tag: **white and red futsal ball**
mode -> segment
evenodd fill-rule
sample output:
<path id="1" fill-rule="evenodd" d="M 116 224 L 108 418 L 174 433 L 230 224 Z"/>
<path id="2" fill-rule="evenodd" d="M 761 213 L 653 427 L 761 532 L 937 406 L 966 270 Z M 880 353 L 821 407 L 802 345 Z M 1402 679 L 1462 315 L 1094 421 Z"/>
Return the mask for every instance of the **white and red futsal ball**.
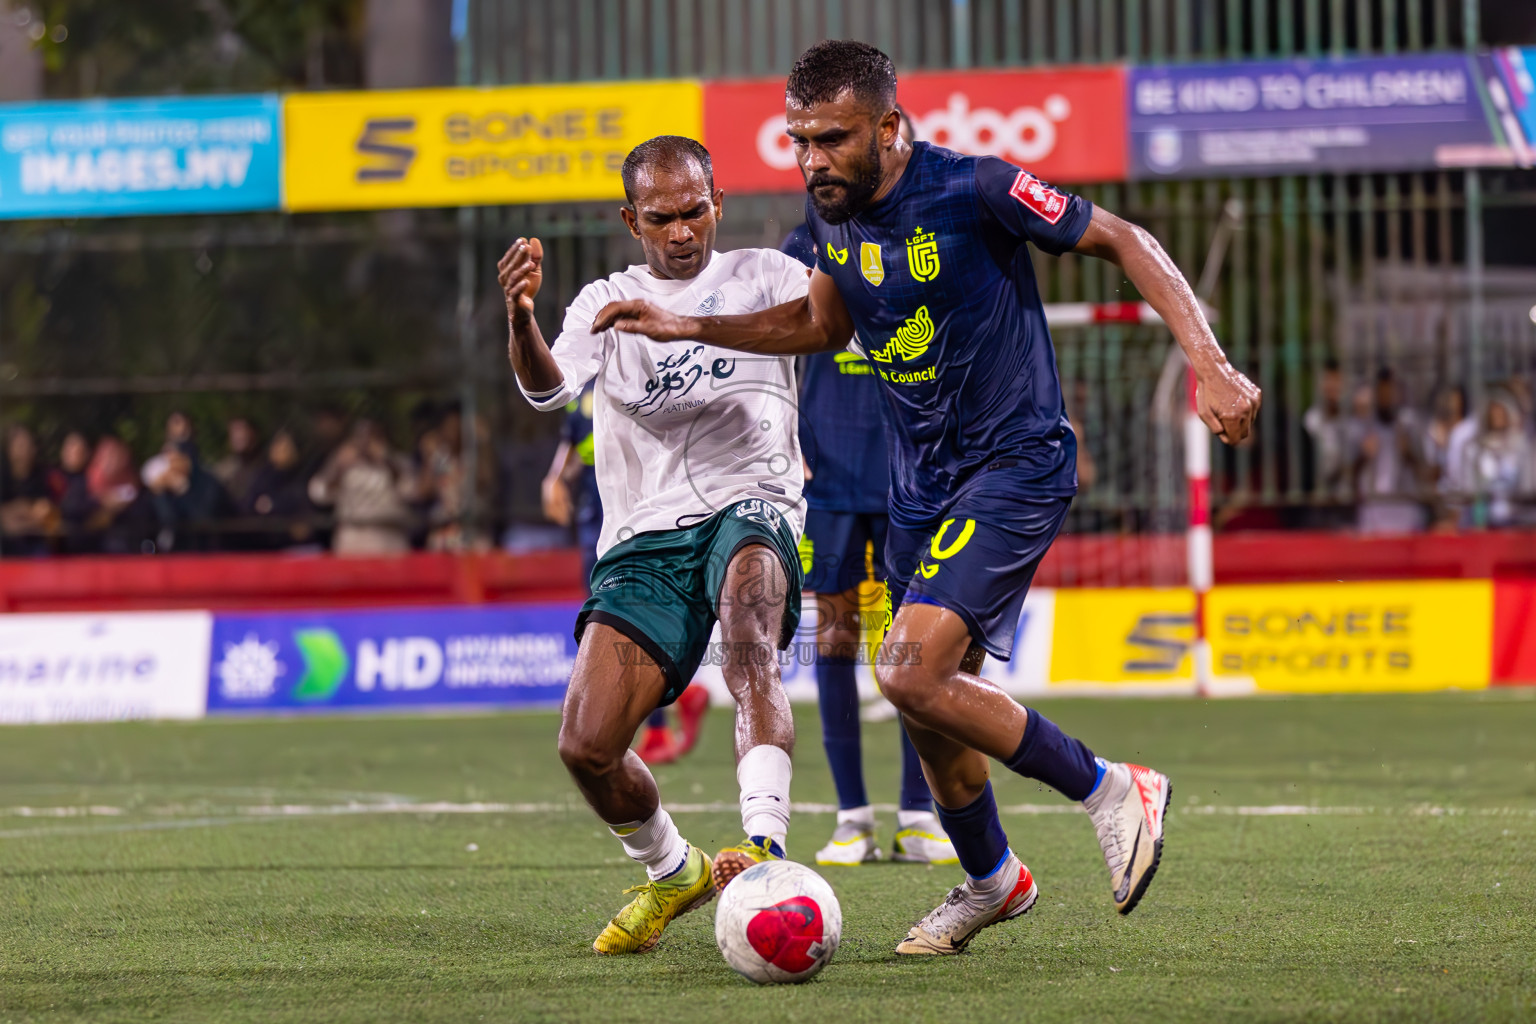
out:
<path id="1" fill-rule="evenodd" d="M 787 861 L 767 861 L 742 872 L 725 887 L 716 912 L 715 925 L 717 943 L 727 963 L 744 977 L 758 984 L 800 983 L 810 979 L 826 965 L 839 945 L 842 922 L 840 905 L 827 882 L 807 866 Z"/>

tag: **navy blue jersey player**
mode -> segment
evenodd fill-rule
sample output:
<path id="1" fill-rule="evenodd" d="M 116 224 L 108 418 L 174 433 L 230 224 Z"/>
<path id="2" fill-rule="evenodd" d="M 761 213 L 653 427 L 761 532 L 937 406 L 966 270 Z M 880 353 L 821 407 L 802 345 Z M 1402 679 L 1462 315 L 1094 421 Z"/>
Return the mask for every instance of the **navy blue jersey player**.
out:
<path id="1" fill-rule="evenodd" d="M 745 317 L 677 317 L 640 302 L 613 303 L 595 325 L 768 353 L 840 350 L 855 335 L 884 383 L 892 481 L 887 561 L 900 604 L 887 639 L 887 662 L 876 667 L 882 690 L 903 714 L 966 878 L 896 946 L 901 954 L 957 953 L 983 928 L 1024 914 L 1038 897 L 1034 878 L 1008 847 L 988 781 L 989 757 L 1086 805 L 1106 859 L 1114 902 L 1121 914 L 1133 910 L 1151 880 L 1161 853 L 1170 780 L 1152 769 L 1095 758 L 1085 745 L 976 675 L 986 652 L 1008 658 L 1024 595 L 1075 491 L 1075 453 L 1029 251 L 1075 252 L 1112 260 L 1169 326 L 1197 373 L 1201 419 L 1222 439 L 1235 444 L 1248 436 L 1261 394 L 1222 354 L 1186 281 L 1150 234 L 1001 160 L 968 157 L 899 139 L 894 67 L 883 53 L 862 43 L 829 40 L 801 54 L 786 83 L 788 130 L 808 186 L 808 221 L 819 259 L 807 297 Z"/>
<path id="2" fill-rule="evenodd" d="M 840 804 L 834 834 L 816 856 L 817 864 L 854 865 L 881 859 L 874 818 L 863 775 L 860 712 L 855 671 L 868 618 L 884 609 L 859 588 L 871 576 L 884 583 L 890 481 L 880 382 L 861 352 L 815 352 L 800 360 L 800 439 L 809 474 L 805 485 L 806 522 L 800 548 L 806 590 L 816 596 L 818 646 L 815 667 L 823 744 Z M 933 812 L 932 798 L 911 738 L 901 728 L 902 771 L 892 859 L 912 863 L 955 863 L 954 850 Z M 812 268 L 816 262 L 808 227 L 802 223 L 786 237 L 779 248 Z M 867 567 L 866 549 L 873 555 Z"/>

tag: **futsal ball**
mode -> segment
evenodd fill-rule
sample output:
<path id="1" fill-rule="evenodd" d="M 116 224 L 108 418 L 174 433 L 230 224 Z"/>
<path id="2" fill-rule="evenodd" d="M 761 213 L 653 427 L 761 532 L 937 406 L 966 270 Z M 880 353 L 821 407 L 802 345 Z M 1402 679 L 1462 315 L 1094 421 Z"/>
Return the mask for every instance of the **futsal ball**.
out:
<path id="1" fill-rule="evenodd" d="M 787 861 L 767 861 L 742 872 L 724 888 L 715 917 L 716 941 L 727 963 L 744 977 L 758 984 L 800 983 L 810 979 L 826 965 L 839 945 L 842 921 L 839 903 L 827 882 L 807 866 Z"/>

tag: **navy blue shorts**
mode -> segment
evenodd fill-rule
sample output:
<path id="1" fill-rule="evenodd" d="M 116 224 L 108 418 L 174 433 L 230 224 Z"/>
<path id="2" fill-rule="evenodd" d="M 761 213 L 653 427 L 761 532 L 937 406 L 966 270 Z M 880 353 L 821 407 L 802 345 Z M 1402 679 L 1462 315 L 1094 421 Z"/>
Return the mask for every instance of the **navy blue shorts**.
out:
<path id="1" fill-rule="evenodd" d="M 887 543 L 892 609 L 899 608 L 903 601 L 935 604 L 955 612 L 966 624 L 973 640 L 998 659 L 1009 661 L 1025 597 L 1039 564 L 1064 523 L 1072 499 L 1068 496 L 1021 497 L 1022 488 L 1004 469 L 981 472 L 966 483 L 938 519 L 913 529 L 891 522 Z"/>
<path id="2" fill-rule="evenodd" d="M 806 590 L 820 594 L 842 593 L 853 590 L 870 576 L 866 562 L 866 547 L 873 542 L 874 579 L 883 580 L 886 574 L 885 553 L 889 518 L 883 513 L 830 512 L 812 508 L 807 510 L 805 530 L 799 549 Z"/>

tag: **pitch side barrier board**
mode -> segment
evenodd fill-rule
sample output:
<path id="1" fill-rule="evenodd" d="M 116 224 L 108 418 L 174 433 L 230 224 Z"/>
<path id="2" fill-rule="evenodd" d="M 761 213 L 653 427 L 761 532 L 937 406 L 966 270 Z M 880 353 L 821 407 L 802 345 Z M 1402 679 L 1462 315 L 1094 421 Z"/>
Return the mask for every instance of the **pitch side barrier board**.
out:
<path id="1" fill-rule="evenodd" d="M 0 219 L 234 212 L 263 210 L 320 211 L 621 199 L 619 165 L 634 144 L 662 133 L 701 138 L 713 152 L 717 183 L 731 192 L 798 191 L 802 184 L 784 128 L 782 79 L 733 81 L 662 80 L 505 87 L 168 98 L 0 105 Z M 970 154 L 999 156 L 1059 183 L 1530 164 L 1536 159 L 1536 48 L 1511 47 L 1476 56 L 1449 53 L 1130 68 L 1119 66 L 903 74 L 900 96 L 922 138 Z"/>
<path id="2" fill-rule="evenodd" d="M 577 651 L 572 629 L 580 605 L 561 603 L 436 608 L 225 615 L 213 616 L 206 688 L 209 713 L 352 711 L 471 706 L 508 707 L 545 707 L 557 704 L 564 695 Z"/>

